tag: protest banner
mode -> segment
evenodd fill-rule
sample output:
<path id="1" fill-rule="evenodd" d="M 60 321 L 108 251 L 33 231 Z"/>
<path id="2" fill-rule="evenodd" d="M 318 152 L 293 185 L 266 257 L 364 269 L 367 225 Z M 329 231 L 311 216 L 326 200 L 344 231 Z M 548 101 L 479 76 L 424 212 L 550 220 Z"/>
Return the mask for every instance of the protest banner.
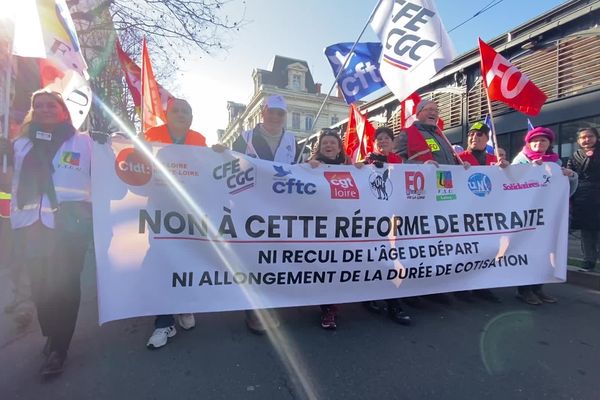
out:
<path id="1" fill-rule="evenodd" d="M 94 225 L 100 323 L 134 316 L 342 303 L 473 289 L 566 281 L 568 182 L 556 164 L 476 167 L 386 164 L 384 168 L 328 165 L 313 169 L 307 163 L 293 166 L 260 160 L 232 152 L 216 153 L 210 149 L 179 145 L 147 144 L 149 151 L 161 164 L 154 164 L 125 140 L 110 146 L 94 145 L 93 170 Z"/>

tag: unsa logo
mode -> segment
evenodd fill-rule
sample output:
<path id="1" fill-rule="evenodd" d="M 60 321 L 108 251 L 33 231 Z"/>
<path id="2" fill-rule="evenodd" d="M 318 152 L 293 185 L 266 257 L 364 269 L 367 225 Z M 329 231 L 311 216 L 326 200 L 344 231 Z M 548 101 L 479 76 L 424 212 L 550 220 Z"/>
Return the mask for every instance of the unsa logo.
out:
<path id="1" fill-rule="evenodd" d="M 473 194 L 480 197 L 484 197 L 490 193 L 492 189 L 492 184 L 490 178 L 486 175 L 482 173 L 476 173 L 471 175 L 468 179 L 468 187 Z"/>
<path id="2" fill-rule="evenodd" d="M 152 176 L 152 167 L 149 161 L 138 151 L 133 148 L 127 148 L 120 151 L 115 160 L 115 170 L 118 177 L 124 182 L 132 186 L 142 186 L 149 182 Z"/>

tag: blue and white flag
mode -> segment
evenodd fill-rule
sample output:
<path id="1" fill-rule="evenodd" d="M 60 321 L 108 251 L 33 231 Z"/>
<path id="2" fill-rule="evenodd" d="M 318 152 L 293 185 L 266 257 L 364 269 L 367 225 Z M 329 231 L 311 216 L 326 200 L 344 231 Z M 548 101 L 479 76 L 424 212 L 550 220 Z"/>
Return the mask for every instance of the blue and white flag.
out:
<path id="1" fill-rule="evenodd" d="M 528 117 L 527 120 L 527 128 L 528 132 L 534 129 L 534 127 L 532 123 Z"/>
<path id="2" fill-rule="evenodd" d="M 417 90 L 430 83 L 432 77 L 449 63 L 455 56 L 455 51 L 438 13 L 433 0 L 380 0 L 371 22 L 371 26 L 384 46 L 380 63 L 381 74 L 387 85 L 400 102 Z"/>
<path id="3" fill-rule="evenodd" d="M 386 85 L 382 78 L 379 71 L 379 58 L 381 53 L 382 47 L 381 43 L 372 42 L 370 43 L 357 43 L 352 53 L 349 53 L 354 43 L 340 43 L 329 46 L 325 48 L 324 53 L 328 60 L 336 77 L 348 57 L 349 59 L 337 81 L 338 84 L 341 89 L 348 105 L 361 99 Z"/>
<path id="4" fill-rule="evenodd" d="M 493 127 L 491 123 L 491 119 L 489 114 L 487 114 L 484 120 L 484 124 L 490 129 L 489 138 L 485 149 L 488 154 L 494 154 L 495 152 L 493 141 L 492 139 L 493 135 Z"/>

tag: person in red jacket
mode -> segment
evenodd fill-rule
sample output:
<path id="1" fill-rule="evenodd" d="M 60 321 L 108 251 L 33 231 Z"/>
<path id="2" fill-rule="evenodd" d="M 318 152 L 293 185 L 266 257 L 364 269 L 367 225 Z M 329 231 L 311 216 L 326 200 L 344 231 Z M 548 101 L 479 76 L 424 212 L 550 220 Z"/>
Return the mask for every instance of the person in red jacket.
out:
<path id="1" fill-rule="evenodd" d="M 180 99 L 171 99 L 168 103 L 166 112 L 167 124 L 148 129 L 145 133 L 145 140 L 149 142 L 155 142 L 202 146 L 206 146 L 206 141 L 203 135 L 190 129 L 193 118 L 192 108 L 186 100 Z"/>
<path id="2" fill-rule="evenodd" d="M 471 165 L 495 165 L 498 161 L 496 156 L 486 152 L 486 148 L 489 138 L 490 128 L 484 123 L 480 121 L 473 123 L 467 134 L 467 150 L 464 151 L 458 154 L 459 158 L 464 162 L 467 162 Z"/>
<path id="3" fill-rule="evenodd" d="M 193 118 L 192 108 L 186 100 L 180 99 L 171 99 L 168 103 L 166 112 L 167 124 L 148 129 L 145 133 L 145 139 L 149 142 L 154 142 L 180 144 L 198 146 L 206 146 L 206 141 L 203 135 L 190 129 Z M 167 344 L 168 340 L 176 334 L 175 319 L 177 319 L 179 326 L 185 330 L 191 329 L 195 327 L 195 321 L 194 314 L 189 314 L 169 315 L 160 315 L 155 318 L 155 329 L 147 343 L 147 348 L 152 349 L 157 349 Z"/>
<path id="4" fill-rule="evenodd" d="M 504 167 L 509 164 L 506 160 L 498 162 L 497 156 L 486 152 L 486 148 L 489 138 L 490 128 L 484 123 L 479 121 L 472 124 L 467 135 L 467 150 L 457 154 L 461 160 L 475 166 L 480 165 L 480 166 L 499 165 Z M 502 301 L 489 289 L 479 289 L 479 290 L 455 292 L 455 296 L 465 301 L 472 301 L 472 296 L 476 296 L 488 301 L 498 303 Z"/>

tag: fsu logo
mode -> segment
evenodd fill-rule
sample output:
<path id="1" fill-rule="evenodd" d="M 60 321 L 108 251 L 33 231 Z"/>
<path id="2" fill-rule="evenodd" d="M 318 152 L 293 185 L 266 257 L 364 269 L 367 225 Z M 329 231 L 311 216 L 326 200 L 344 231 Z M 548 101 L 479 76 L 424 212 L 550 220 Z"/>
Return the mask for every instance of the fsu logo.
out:
<path id="1" fill-rule="evenodd" d="M 350 172 L 324 172 L 324 175 L 330 185 L 332 199 L 359 199 L 359 191 L 353 178 Z"/>
<path id="2" fill-rule="evenodd" d="M 152 176 L 152 168 L 150 164 L 141 153 L 132 148 L 127 148 L 120 151 L 115 160 L 115 169 L 117 174 L 122 181 L 132 186 L 142 186 L 149 182 Z"/>

